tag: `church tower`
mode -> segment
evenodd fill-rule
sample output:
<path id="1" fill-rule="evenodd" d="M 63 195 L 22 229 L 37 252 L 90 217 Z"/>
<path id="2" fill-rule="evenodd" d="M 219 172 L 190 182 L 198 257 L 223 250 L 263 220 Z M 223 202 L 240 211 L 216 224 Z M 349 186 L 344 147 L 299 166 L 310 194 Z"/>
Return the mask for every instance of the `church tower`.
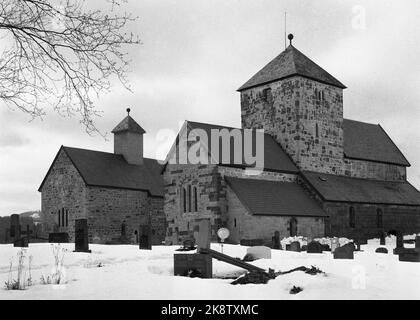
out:
<path id="1" fill-rule="evenodd" d="M 123 155 L 125 159 L 129 164 L 138 165 L 143 165 L 143 135 L 145 131 L 130 115 L 130 110 L 128 107 L 127 111 L 128 115 L 111 131 L 114 135 L 114 153 L 117 154 Z"/>
<path id="2" fill-rule="evenodd" d="M 249 129 L 264 129 L 266 133 L 270 133 L 289 155 L 300 169 L 326 173 L 343 174 L 343 147 L 343 91 L 346 87 L 339 81 L 303 54 L 292 45 L 293 35 L 289 35 L 290 44 L 287 49 L 275 58 L 238 89 L 241 95 L 241 109 L 242 127 Z"/>

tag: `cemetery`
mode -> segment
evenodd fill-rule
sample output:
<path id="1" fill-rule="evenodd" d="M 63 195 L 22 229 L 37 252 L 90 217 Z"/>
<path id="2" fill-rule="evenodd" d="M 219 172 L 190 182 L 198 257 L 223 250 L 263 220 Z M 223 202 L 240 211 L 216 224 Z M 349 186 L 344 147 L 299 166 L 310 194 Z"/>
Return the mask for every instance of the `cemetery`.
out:
<path id="1" fill-rule="evenodd" d="M 75 224 L 75 235 L 73 243 L 57 234 L 50 238 L 50 243 L 31 242 L 30 236 L 22 235 L 12 244 L 0 245 L 0 253 L 4 258 L 0 263 L 0 283 L 14 282 L 19 272 L 19 280 L 24 282 L 20 290 L 1 287 L 0 299 L 155 299 L 278 299 L 371 299 L 381 295 L 384 299 L 403 298 L 419 299 L 418 285 L 420 281 L 420 235 L 384 235 L 364 242 L 343 238 L 309 238 L 298 236 L 280 239 L 278 233 L 274 234 L 272 246 L 249 246 L 229 244 L 229 229 L 221 228 L 218 233 L 219 242 L 211 242 L 210 222 L 204 219 L 200 221 L 200 227 L 191 239 L 184 241 L 184 245 L 151 245 L 151 233 L 145 224 L 141 229 L 139 244 L 104 245 L 88 243 L 88 225 L 86 219 L 78 219 Z M 14 228 L 20 230 L 18 221 L 13 220 Z"/>

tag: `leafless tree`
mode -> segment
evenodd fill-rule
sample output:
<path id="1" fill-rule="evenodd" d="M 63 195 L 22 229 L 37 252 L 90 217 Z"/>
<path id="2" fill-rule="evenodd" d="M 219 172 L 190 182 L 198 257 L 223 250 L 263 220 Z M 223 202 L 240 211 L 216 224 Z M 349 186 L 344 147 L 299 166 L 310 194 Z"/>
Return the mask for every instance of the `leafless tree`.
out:
<path id="1" fill-rule="evenodd" d="M 0 98 L 10 107 L 30 114 L 33 118 L 42 117 L 48 108 L 52 108 L 62 115 L 78 115 L 88 133 L 98 132 L 94 120 L 100 113 L 94 102 L 100 93 L 109 91 L 112 79 L 117 78 L 128 90 L 127 74 L 129 61 L 125 46 L 139 43 L 138 37 L 132 33 L 126 32 L 127 25 L 137 19 L 130 14 L 119 13 L 122 0 L 111 0 L 103 1 L 103 8 L 109 6 L 108 14 L 103 12 L 107 9 L 97 10 L 89 10 L 87 1 L 81 0 L 0 0 L 0 27 L 1 43 L 5 45 L 0 60 Z"/>

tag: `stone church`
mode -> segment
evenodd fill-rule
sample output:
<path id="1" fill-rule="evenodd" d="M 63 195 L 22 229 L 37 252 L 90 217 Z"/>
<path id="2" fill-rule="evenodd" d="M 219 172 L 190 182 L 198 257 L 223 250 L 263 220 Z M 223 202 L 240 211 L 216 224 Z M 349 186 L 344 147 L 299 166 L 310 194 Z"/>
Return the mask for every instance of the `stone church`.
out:
<path id="1" fill-rule="evenodd" d="M 39 188 L 41 198 L 43 234 L 48 237 L 50 233 L 68 234 L 69 241 L 74 241 L 75 219 L 87 219 L 89 242 L 109 244 L 122 243 L 139 243 L 140 224 L 151 225 L 152 244 L 161 244 L 165 237 L 166 229 L 166 221 L 163 211 L 163 181 L 161 173 L 162 165 L 156 160 L 143 157 L 143 141 L 144 129 L 128 115 L 113 129 L 114 139 L 114 153 L 110 153 L 62 146 L 59 150 Z"/>
<path id="2" fill-rule="evenodd" d="M 249 129 L 264 129 L 264 168 L 259 174 L 250 174 L 246 163 L 207 161 L 214 158 L 218 159 L 219 150 L 212 150 L 212 143 L 199 137 L 194 141 L 200 144 L 201 163 L 183 162 L 179 160 L 182 137 L 187 136 L 186 150 L 193 147 L 189 133 L 198 131 L 211 136 L 211 130 L 226 130 L 233 133 L 235 129 L 204 123 L 186 121 L 168 156 L 168 161 L 163 170 L 164 184 L 164 210 L 168 223 L 166 243 L 171 244 L 179 243 L 197 233 L 200 219 L 210 219 L 212 227 L 212 239 L 217 240 L 216 231 L 223 226 L 230 230 L 229 243 L 270 243 L 275 231 L 282 237 L 299 235 L 311 237 L 336 236 L 364 239 L 377 236 L 381 232 L 399 231 L 409 233 L 420 232 L 420 193 L 407 180 L 406 168 L 411 165 L 381 126 L 343 118 L 343 91 L 347 87 L 307 57 L 290 43 L 288 47 L 239 88 L 241 103 L 242 131 Z"/>

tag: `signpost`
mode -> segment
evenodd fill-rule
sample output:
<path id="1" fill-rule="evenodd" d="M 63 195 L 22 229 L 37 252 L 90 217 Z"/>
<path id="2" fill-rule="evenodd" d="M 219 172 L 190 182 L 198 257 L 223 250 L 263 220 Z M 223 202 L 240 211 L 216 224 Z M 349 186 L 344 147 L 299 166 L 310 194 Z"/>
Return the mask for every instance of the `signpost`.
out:
<path id="1" fill-rule="evenodd" d="M 221 239 L 221 251 L 223 254 L 223 246 L 224 240 L 228 238 L 230 234 L 229 230 L 226 228 L 220 228 L 217 232 L 218 237 Z"/>

